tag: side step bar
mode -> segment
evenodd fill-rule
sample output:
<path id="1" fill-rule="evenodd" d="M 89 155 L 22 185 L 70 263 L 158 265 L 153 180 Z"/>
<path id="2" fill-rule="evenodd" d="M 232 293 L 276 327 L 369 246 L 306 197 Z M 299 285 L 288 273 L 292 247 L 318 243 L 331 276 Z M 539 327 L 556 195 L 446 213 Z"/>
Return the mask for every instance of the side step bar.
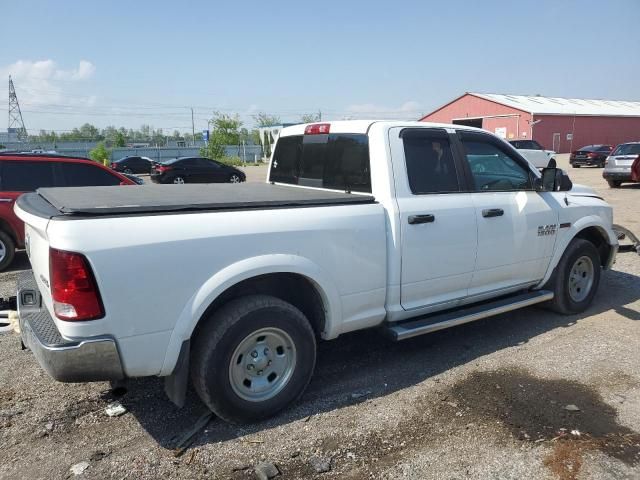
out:
<path id="1" fill-rule="evenodd" d="M 550 300 L 554 297 L 553 291 L 539 290 L 505 297 L 500 299 L 445 312 L 439 313 L 391 324 L 384 330 L 395 341 L 404 340 L 410 338 L 478 320 Z"/>

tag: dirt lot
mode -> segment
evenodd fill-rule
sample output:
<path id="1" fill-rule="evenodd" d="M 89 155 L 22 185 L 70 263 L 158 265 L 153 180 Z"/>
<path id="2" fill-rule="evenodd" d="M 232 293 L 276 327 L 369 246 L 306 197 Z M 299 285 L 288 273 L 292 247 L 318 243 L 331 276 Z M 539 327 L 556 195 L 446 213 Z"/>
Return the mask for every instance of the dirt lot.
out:
<path id="1" fill-rule="evenodd" d="M 268 422 L 245 427 L 229 426 L 214 418 L 181 457 L 173 455 L 177 437 L 190 429 L 203 414 L 204 408 L 191 391 L 186 408 L 178 411 L 164 398 L 161 379 L 131 380 L 126 394 L 119 398 L 128 413 L 114 418 L 105 415 L 105 407 L 116 398 L 106 383 L 75 385 L 55 383 L 40 370 L 31 354 L 20 350 L 16 335 L 0 335 L 0 478 L 74 478 L 70 468 L 83 461 L 86 468 L 77 478 L 254 478 L 254 467 L 262 461 L 273 462 L 285 478 L 542 479 L 640 479 L 640 256 L 620 255 L 613 271 L 605 273 L 593 306 L 584 314 L 566 317 L 534 307 L 397 344 L 390 343 L 374 331 L 350 335 L 320 345 L 316 374 L 307 392 L 296 406 Z M 575 182 L 594 186 L 614 206 L 616 221 L 640 232 L 640 188 L 630 186 L 611 191 L 601 177 L 601 169 L 583 168 L 568 171 Z M 22 254 L 13 271 L 0 275 L 1 294 L 14 290 L 16 271 L 29 265 Z M 331 471 L 316 474 L 323 461 Z M 251 167 L 257 179 L 264 167 Z"/>

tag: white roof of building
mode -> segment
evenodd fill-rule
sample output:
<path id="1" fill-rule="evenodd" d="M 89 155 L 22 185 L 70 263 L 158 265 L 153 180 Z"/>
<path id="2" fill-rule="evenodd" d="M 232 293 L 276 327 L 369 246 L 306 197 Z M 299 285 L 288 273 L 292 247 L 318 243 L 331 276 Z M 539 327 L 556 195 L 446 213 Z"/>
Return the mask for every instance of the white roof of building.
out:
<path id="1" fill-rule="evenodd" d="M 623 101 L 548 97 L 538 96 L 514 95 L 482 93 L 469 93 L 471 95 L 534 114 L 561 115 L 619 116 L 640 116 L 640 101 Z"/>

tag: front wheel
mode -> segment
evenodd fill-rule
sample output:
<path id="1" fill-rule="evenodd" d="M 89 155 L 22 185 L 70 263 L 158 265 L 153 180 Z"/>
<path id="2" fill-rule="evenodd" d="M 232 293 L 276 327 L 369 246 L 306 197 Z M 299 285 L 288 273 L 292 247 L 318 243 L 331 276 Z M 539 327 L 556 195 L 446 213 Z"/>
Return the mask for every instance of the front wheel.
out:
<path id="1" fill-rule="evenodd" d="M 4 271 L 12 262 L 15 254 L 15 243 L 11 237 L 4 231 L 0 230 L 0 271 Z"/>
<path id="2" fill-rule="evenodd" d="M 590 306 L 599 285 L 601 270 L 600 254 L 594 244 L 584 239 L 576 238 L 568 246 L 546 287 L 554 292 L 554 297 L 547 305 L 554 311 L 565 314 L 573 314 L 582 312 Z"/>
<path id="3" fill-rule="evenodd" d="M 268 418 L 297 400 L 304 391 L 310 380 L 315 366 L 316 350 L 315 336 L 310 324 L 302 312 L 292 305 L 277 298 L 265 295 L 252 295 L 239 298 L 228 303 L 206 320 L 196 333 L 191 354 L 191 378 L 195 389 L 204 403 L 220 418 L 233 423 L 246 423 Z"/>
<path id="4" fill-rule="evenodd" d="M 622 182 L 618 180 L 607 180 L 607 182 L 610 188 L 618 188 L 621 186 Z"/>
<path id="5" fill-rule="evenodd" d="M 236 174 L 232 174 L 229 179 L 229 182 L 232 183 L 240 183 L 241 181 L 241 180 L 240 176 Z"/>

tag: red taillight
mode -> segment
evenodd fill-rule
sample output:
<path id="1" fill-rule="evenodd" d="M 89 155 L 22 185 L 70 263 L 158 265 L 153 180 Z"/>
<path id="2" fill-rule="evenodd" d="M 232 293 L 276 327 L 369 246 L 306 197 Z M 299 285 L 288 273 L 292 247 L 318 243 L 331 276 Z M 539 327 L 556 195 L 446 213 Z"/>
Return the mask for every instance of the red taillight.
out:
<path id="1" fill-rule="evenodd" d="M 93 273 L 86 258 L 78 253 L 68 252 L 50 248 L 50 277 L 52 297 L 55 315 L 61 320 L 74 321 L 80 321 L 96 319 L 104 316 L 104 311 Z"/>
<path id="2" fill-rule="evenodd" d="M 595 158 L 599 155 L 597 153 L 591 152 L 593 153 L 588 153 L 588 158 Z"/>
<path id="3" fill-rule="evenodd" d="M 330 124 L 315 124 L 307 125 L 305 129 L 305 135 L 325 134 L 329 134 L 330 130 Z"/>
<path id="4" fill-rule="evenodd" d="M 171 166 L 159 165 L 157 166 L 156 167 L 156 171 L 163 173 L 172 169 L 172 167 Z"/>
<path id="5" fill-rule="evenodd" d="M 116 165 L 115 163 L 111 163 L 110 166 L 112 169 L 116 169 Z"/>

